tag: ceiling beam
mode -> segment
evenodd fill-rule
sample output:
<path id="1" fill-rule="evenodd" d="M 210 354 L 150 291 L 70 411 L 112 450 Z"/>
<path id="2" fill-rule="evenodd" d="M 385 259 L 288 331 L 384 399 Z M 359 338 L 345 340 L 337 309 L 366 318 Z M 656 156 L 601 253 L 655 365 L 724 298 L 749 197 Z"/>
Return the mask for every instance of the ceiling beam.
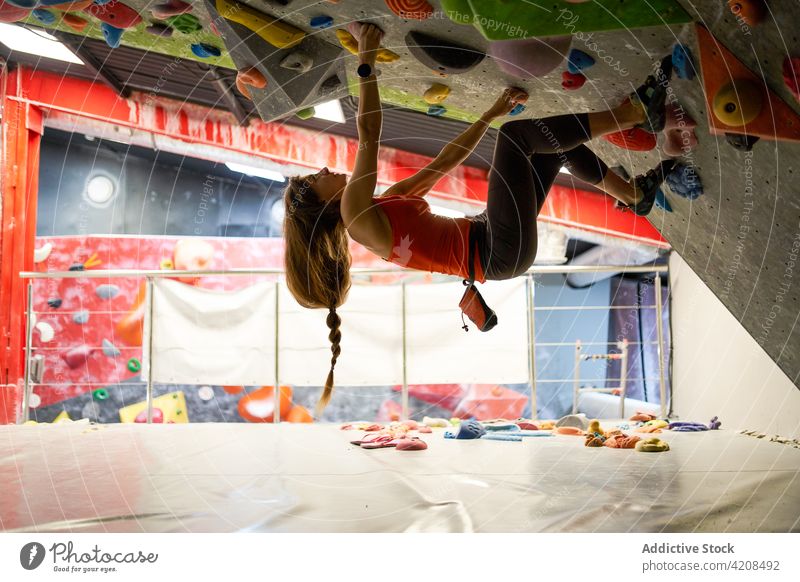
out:
<path id="1" fill-rule="evenodd" d="M 235 117 L 240 126 L 246 126 L 248 121 L 248 114 L 244 109 L 233 91 L 233 88 L 229 81 L 221 76 L 215 67 L 210 66 L 206 66 L 207 72 L 219 94 L 227 106 L 229 110 Z"/>
<path id="2" fill-rule="evenodd" d="M 96 76 L 115 91 L 120 97 L 127 98 L 131 95 L 131 90 L 112 72 L 105 66 L 103 62 L 94 55 L 84 44 L 85 37 L 80 37 L 55 30 L 49 30 L 48 32 L 58 39 L 62 43 L 80 58 L 88 68 L 94 72 Z"/>

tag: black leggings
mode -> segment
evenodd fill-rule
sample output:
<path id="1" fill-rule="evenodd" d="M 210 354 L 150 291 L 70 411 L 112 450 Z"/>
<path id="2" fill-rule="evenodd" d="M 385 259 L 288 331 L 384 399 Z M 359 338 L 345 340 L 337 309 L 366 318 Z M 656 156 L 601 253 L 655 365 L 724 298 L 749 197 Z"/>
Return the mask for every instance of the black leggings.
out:
<path id="1" fill-rule="evenodd" d="M 490 280 L 510 279 L 526 272 L 533 263 L 537 250 L 537 232 L 536 219 L 561 167 L 567 167 L 574 176 L 591 184 L 597 184 L 604 178 L 608 169 L 607 165 L 582 143 L 591 140 L 588 114 L 558 116 L 545 119 L 519 120 L 505 123 L 499 131 L 489 175 L 487 209 L 474 218 L 478 247 L 486 278 Z"/>

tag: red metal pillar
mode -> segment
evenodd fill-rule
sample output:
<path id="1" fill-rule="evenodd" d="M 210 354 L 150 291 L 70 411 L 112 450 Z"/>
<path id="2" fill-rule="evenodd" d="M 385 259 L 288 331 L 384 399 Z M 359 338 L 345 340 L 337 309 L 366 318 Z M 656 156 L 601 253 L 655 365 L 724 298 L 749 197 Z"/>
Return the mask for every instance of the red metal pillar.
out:
<path id="1" fill-rule="evenodd" d="M 39 107 L 11 97 L 25 97 L 25 91 L 19 74 L 8 71 L 4 63 L 0 63 L 0 100 L 2 104 L 2 137 L 0 167 L 0 274 L 0 388 L 0 423 L 16 422 L 21 396 L 19 389 L 24 375 L 25 314 L 27 282 L 19 278 L 19 271 L 33 270 L 33 257 L 35 241 L 40 142 L 43 129 L 43 114 Z"/>

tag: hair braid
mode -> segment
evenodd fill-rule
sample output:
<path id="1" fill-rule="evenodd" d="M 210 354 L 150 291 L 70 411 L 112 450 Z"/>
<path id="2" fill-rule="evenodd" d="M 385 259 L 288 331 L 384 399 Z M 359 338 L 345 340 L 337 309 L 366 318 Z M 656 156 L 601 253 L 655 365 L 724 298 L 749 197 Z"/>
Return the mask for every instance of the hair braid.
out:
<path id="1" fill-rule="evenodd" d="M 337 313 L 335 307 L 330 307 L 326 322 L 330 330 L 328 338 L 331 343 L 331 366 L 328 374 L 323 392 L 316 406 L 316 416 L 319 417 L 324 409 L 328 404 L 331 398 L 334 387 L 334 369 L 338 358 L 341 353 L 340 340 L 341 342 L 341 333 L 340 329 L 341 323 L 341 319 Z"/>

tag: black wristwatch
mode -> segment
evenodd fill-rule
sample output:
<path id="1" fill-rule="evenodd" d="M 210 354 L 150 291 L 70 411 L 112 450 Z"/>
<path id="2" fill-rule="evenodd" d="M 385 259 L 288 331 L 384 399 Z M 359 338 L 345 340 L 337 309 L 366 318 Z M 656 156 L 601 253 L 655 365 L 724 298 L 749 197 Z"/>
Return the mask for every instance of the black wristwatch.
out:
<path id="1" fill-rule="evenodd" d="M 358 76 L 362 78 L 366 78 L 370 77 L 373 73 L 373 69 L 368 63 L 363 63 L 358 66 L 357 71 Z"/>

